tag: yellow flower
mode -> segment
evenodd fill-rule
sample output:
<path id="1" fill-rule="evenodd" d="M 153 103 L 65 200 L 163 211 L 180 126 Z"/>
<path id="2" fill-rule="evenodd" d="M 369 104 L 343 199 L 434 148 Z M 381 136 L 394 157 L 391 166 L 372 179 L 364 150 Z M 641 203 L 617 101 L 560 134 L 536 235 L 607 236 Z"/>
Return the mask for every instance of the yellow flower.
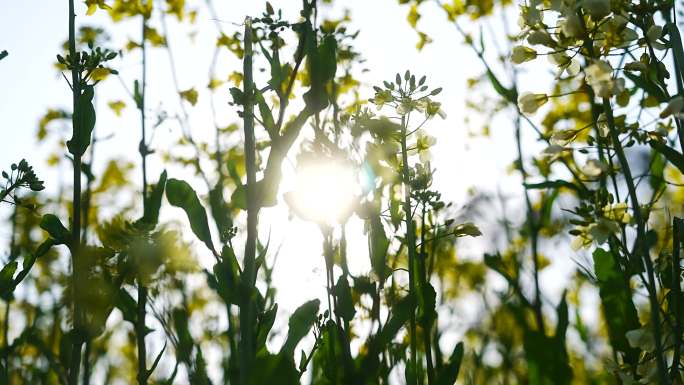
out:
<path id="1" fill-rule="evenodd" d="M 194 88 L 190 88 L 190 89 L 183 91 L 180 92 L 180 96 L 194 106 L 197 103 L 198 99 L 198 93 Z"/>
<path id="2" fill-rule="evenodd" d="M 90 76 L 92 80 L 97 81 L 101 81 L 107 78 L 107 77 L 111 72 L 108 68 L 100 67 L 98 67 L 92 71 Z"/>
<path id="3" fill-rule="evenodd" d="M 115 100 L 117 101 L 109 101 L 108 105 L 113 111 L 116 115 L 117 116 L 121 116 L 122 109 L 123 110 L 126 106 L 126 105 L 123 101 L 119 100 Z"/>

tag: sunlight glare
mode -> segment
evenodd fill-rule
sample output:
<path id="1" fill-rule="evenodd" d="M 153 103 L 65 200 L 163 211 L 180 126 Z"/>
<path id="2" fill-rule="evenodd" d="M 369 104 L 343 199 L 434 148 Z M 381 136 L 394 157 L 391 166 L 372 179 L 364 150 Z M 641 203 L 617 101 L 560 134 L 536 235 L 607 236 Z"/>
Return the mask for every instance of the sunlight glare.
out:
<path id="1" fill-rule="evenodd" d="M 360 190 L 357 172 L 350 166 L 340 161 L 324 161 L 320 162 L 310 162 L 301 166 L 297 171 L 296 180 L 296 188 L 291 197 L 291 203 L 300 216 L 321 224 L 333 225 L 344 221 L 353 209 L 354 201 Z"/>

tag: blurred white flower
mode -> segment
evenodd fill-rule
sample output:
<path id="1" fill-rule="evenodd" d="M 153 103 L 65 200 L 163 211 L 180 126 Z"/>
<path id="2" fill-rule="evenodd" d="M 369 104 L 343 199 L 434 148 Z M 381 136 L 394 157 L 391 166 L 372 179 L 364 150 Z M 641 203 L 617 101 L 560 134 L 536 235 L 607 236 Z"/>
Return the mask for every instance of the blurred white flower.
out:
<path id="1" fill-rule="evenodd" d="M 542 106 L 548 101 L 548 96 L 545 94 L 536 94 L 527 92 L 520 95 L 518 99 L 518 105 L 521 111 L 526 114 L 533 114 Z"/>

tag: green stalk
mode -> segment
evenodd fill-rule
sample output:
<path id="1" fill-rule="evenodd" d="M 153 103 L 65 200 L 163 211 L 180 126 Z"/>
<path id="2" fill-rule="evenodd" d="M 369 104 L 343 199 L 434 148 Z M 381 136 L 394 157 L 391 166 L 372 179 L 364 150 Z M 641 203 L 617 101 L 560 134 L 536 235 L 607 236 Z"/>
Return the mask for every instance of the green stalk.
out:
<path id="1" fill-rule="evenodd" d="M 240 383 L 244 385 L 248 382 L 253 355 L 254 343 L 254 315 L 255 311 L 252 296 L 256 279 L 255 260 L 257 233 L 257 224 L 259 211 L 256 184 L 256 153 L 254 127 L 254 89 L 252 67 L 253 54 L 252 43 L 252 25 L 251 20 L 248 16 L 245 21 L 244 53 L 243 68 L 244 77 L 243 90 L 245 100 L 243 118 L 245 141 L 244 148 L 246 160 L 246 168 L 247 180 L 246 189 L 247 211 L 247 237 L 244 258 L 244 269 L 242 282 L 245 286 L 240 311 Z"/>
<path id="2" fill-rule="evenodd" d="M 655 342 L 656 353 L 655 356 L 658 372 L 659 384 L 664 385 L 669 385 L 666 367 L 664 360 L 664 354 L 661 337 L 662 334 L 660 322 L 660 308 L 657 296 L 657 292 L 653 265 L 648 250 L 643 248 L 643 243 L 645 239 L 645 222 L 642 215 L 635 187 L 630 168 L 621 143 L 615 124 L 609 98 L 603 98 L 603 106 L 615 152 L 625 175 L 625 180 L 632 205 L 635 221 L 637 225 L 637 237 L 635 243 L 634 255 L 642 257 L 646 267 L 648 278 L 646 283 L 648 292 L 651 310 L 651 320 Z"/>
<path id="3" fill-rule="evenodd" d="M 673 221 L 673 242 L 672 265 L 672 284 L 671 282 L 673 300 L 672 301 L 672 312 L 674 315 L 674 343 L 672 363 L 670 371 L 670 377 L 673 382 L 680 380 L 679 368 L 680 368 L 681 355 L 682 335 L 684 328 L 682 324 L 682 318 L 680 305 L 681 301 L 680 274 L 681 274 L 680 265 L 680 253 L 682 241 L 680 236 L 682 231 L 682 219 L 675 217 Z"/>
<path id="4" fill-rule="evenodd" d="M 70 248 L 72 260 L 72 274 L 71 278 L 73 305 L 73 320 L 75 335 L 73 341 L 68 378 L 68 385 L 77 385 L 79 374 L 83 341 L 82 336 L 82 313 L 76 297 L 80 291 L 79 287 L 81 286 L 79 276 L 78 261 L 81 242 L 81 169 L 82 159 L 77 150 L 73 160 L 73 200 L 72 215 L 73 219 Z M 69 51 L 72 62 L 71 78 L 72 90 L 72 103 L 73 107 L 72 124 L 74 130 L 80 126 L 76 121 L 79 114 L 75 114 L 81 92 L 81 82 L 77 57 L 75 33 L 75 23 L 74 0 L 69 0 Z"/>
<path id="5" fill-rule="evenodd" d="M 145 335 L 146 307 L 148 289 L 146 288 L 139 271 L 137 294 L 137 314 L 135 330 L 137 345 L 138 370 L 137 377 L 138 385 L 147 385 L 148 373 L 147 374 Z M 145 98 L 146 80 L 146 44 L 145 33 L 147 25 L 146 15 L 142 15 L 142 40 L 141 44 L 142 54 L 142 83 L 141 85 L 139 105 L 141 124 L 141 139 L 139 147 L 142 163 L 142 189 L 143 209 L 147 204 L 147 176 L 146 159 L 148 152 L 146 142 Z"/>
<path id="6" fill-rule="evenodd" d="M 432 342 L 431 344 L 432 330 L 431 325 L 425 317 L 421 320 L 423 331 L 423 341 L 426 358 L 426 368 L 428 380 L 428 385 L 432 385 L 434 382 L 434 369 L 432 355 Z M 425 235 L 426 229 L 425 225 L 426 211 L 426 204 L 423 202 L 421 217 L 421 233 L 420 254 L 418 258 L 419 264 L 419 277 L 422 290 L 427 286 L 428 278 L 426 272 L 426 257 L 427 255 L 425 247 Z"/>
<path id="7" fill-rule="evenodd" d="M 404 197 L 403 208 L 406 216 L 405 220 L 407 235 L 407 246 L 409 259 L 408 263 L 409 279 L 409 295 L 415 295 L 414 269 L 414 265 L 416 258 L 416 242 L 414 228 L 414 222 L 412 217 L 411 200 L 410 196 L 411 194 L 407 147 L 407 125 L 406 118 L 402 115 L 401 128 L 401 144 L 402 166 L 402 176 L 404 187 Z M 410 327 L 409 331 L 410 337 L 410 360 L 409 364 L 417 382 L 416 336 L 416 322 L 415 311 L 412 311 L 410 319 Z"/>

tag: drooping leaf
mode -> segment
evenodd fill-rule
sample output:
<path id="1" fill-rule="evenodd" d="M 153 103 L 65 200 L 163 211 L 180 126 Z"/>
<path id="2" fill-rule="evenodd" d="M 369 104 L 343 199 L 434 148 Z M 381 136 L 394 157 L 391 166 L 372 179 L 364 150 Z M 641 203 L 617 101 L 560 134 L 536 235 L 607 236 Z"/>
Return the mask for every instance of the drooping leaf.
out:
<path id="1" fill-rule="evenodd" d="M 122 313 L 124 320 L 128 321 L 135 326 L 137 323 L 137 305 L 136 301 L 124 288 L 120 288 L 117 294 L 116 304 L 116 308 Z"/>
<path id="2" fill-rule="evenodd" d="M 681 153 L 665 144 L 657 140 L 650 140 L 649 143 L 652 148 L 660 153 L 671 163 L 681 171 L 679 172 L 684 172 L 684 157 Z"/>
<path id="3" fill-rule="evenodd" d="M 266 341 L 275 321 L 276 316 L 278 308 L 278 304 L 274 304 L 272 308 L 262 313 L 258 318 L 257 336 L 256 340 L 257 352 L 260 350 L 265 348 Z"/>
<path id="4" fill-rule="evenodd" d="M 157 184 L 153 186 L 147 197 L 146 203 L 144 207 L 144 214 L 140 221 L 146 224 L 153 226 L 157 224 L 160 210 L 162 197 L 165 190 L 167 175 L 166 171 L 163 171 Z"/>
<path id="5" fill-rule="evenodd" d="M 318 299 L 314 299 L 303 304 L 292 314 L 288 322 L 288 334 L 286 340 L 279 353 L 288 357 L 292 357 L 297 344 L 306 336 L 313 325 L 316 321 L 320 302 Z"/>
<path id="6" fill-rule="evenodd" d="M 414 296 L 410 294 L 400 299 L 392 308 L 389 319 L 379 334 L 376 342 L 380 348 L 387 346 L 392 340 L 403 326 L 407 323 L 412 314 L 415 310 L 416 305 Z"/>
<path id="7" fill-rule="evenodd" d="M 216 254 L 208 224 L 208 220 L 206 212 L 199 199 L 196 193 L 188 183 L 184 181 L 171 178 L 167 181 L 166 188 L 166 195 L 168 200 L 171 205 L 182 208 L 186 213 L 193 232 L 208 248 Z"/>
<path id="8" fill-rule="evenodd" d="M 75 156 L 79 156 L 83 155 L 90 144 L 91 140 L 91 135 L 96 122 L 96 116 L 93 104 L 94 92 L 94 88 L 91 84 L 84 87 L 82 94 L 78 98 L 74 113 L 73 119 L 74 125 L 72 138 L 67 143 L 68 151 Z"/>
<path id="9" fill-rule="evenodd" d="M 223 193 L 223 185 L 219 182 L 209 193 L 209 201 L 211 213 L 219 233 L 220 241 L 225 244 L 230 240 L 230 236 L 233 224 L 232 216 L 228 205 L 225 201 Z"/>
<path id="10" fill-rule="evenodd" d="M 14 275 L 17 269 L 18 265 L 17 261 L 11 261 L 4 266 L 0 272 L 0 294 L 2 294 L 2 297 L 5 298 L 7 294 L 11 293 L 11 289 L 13 285 L 13 281 Z"/>
<path id="11" fill-rule="evenodd" d="M 335 286 L 335 292 L 337 296 L 337 306 L 335 312 L 346 321 L 351 321 L 356 313 L 350 287 L 346 277 L 343 275 L 341 275 L 338 280 Z"/>
<path id="12" fill-rule="evenodd" d="M 455 347 L 451 354 L 448 361 L 446 365 L 442 366 L 438 371 L 436 378 L 436 385 L 452 385 L 455 383 L 459 373 L 462 361 L 464 354 L 464 347 L 462 342 L 459 342 Z"/>
<path id="13" fill-rule="evenodd" d="M 311 88 L 304 95 L 304 99 L 308 108 L 315 113 L 325 108 L 329 104 L 328 95 L 325 88 L 326 84 L 334 78 L 337 66 L 337 42 L 332 35 L 326 35 L 318 47 L 314 47 L 313 44 L 309 47 L 307 55 L 308 72 L 311 82 Z"/>
<path id="14" fill-rule="evenodd" d="M 40 227 L 47 232 L 56 244 L 68 244 L 71 235 L 69 231 L 61 222 L 58 217 L 52 214 L 45 214 L 41 220 Z"/>

